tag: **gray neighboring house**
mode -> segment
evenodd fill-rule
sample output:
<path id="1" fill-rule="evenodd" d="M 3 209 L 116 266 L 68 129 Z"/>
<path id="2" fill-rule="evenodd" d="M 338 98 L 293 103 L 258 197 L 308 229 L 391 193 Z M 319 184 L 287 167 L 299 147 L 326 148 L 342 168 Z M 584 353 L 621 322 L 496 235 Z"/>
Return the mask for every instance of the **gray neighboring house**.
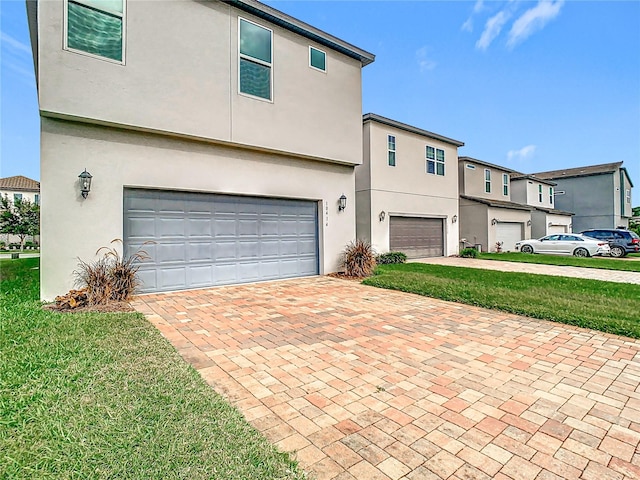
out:
<path id="1" fill-rule="evenodd" d="M 552 234 L 572 232 L 572 213 L 555 208 L 555 183 L 531 175 L 512 173 L 511 178 L 511 199 L 515 202 L 528 205 L 534 208 L 531 213 L 531 238 L 539 238 Z"/>
<path id="2" fill-rule="evenodd" d="M 575 213 L 572 223 L 574 232 L 578 232 L 592 228 L 615 228 L 621 226 L 627 229 L 632 213 L 632 190 L 633 184 L 627 171 L 622 162 L 604 164 L 535 173 L 531 175 L 537 179 L 555 182 L 555 208 Z"/>
<path id="3" fill-rule="evenodd" d="M 27 10 L 36 75 L 41 123 L 41 184 L 46 201 L 42 206 L 41 298 L 48 300 L 72 288 L 77 259 L 92 260 L 97 250 L 115 238 L 123 239 L 125 254 L 144 246 L 152 258 L 139 269 L 145 293 L 322 274 L 338 270 L 343 247 L 355 237 L 355 166 L 362 164 L 362 68 L 375 60 L 370 53 L 255 0 L 146 2 L 125 0 L 27 0 Z M 89 192 L 84 196 L 79 176 L 86 169 L 93 177 Z"/>

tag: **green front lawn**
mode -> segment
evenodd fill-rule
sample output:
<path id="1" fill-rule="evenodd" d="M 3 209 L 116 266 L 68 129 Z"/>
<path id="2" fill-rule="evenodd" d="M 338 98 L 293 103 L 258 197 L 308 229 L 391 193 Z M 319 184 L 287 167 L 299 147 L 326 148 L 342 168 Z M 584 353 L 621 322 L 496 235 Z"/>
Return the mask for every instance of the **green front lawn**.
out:
<path id="1" fill-rule="evenodd" d="M 583 258 L 570 256 L 566 256 L 542 254 L 529 254 L 517 252 L 507 252 L 503 253 L 481 253 L 478 257 L 479 259 L 542 264 L 564 266 L 571 266 L 625 271 L 640 272 L 640 262 L 626 259 L 618 259 L 607 257 L 597 257 Z M 631 254 L 630 257 L 634 259 L 637 254 Z"/>
<path id="2" fill-rule="evenodd" d="M 627 284 L 542 275 L 493 271 L 469 268 L 410 263 L 398 265 L 384 265 L 377 267 L 375 275 L 364 280 L 365 284 L 385 288 L 409 292 L 431 297 L 555 321 L 640 339 L 640 285 Z"/>
<path id="3" fill-rule="evenodd" d="M 303 479 L 303 475 L 288 455 L 280 453 L 246 422 L 239 412 L 218 396 L 144 317 L 136 313 L 114 314 L 64 314 L 42 310 L 38 301 L 38 258 L 0 261 L 0 478 L 7 479 L 74 479 L 97 478 L 150 479 Z"/>

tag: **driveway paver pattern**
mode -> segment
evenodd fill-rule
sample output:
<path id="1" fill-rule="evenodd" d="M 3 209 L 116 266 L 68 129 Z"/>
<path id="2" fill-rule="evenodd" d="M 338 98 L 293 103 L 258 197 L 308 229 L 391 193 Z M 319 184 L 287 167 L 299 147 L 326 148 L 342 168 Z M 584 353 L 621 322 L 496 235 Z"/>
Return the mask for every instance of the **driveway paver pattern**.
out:
<path id="1" fill-rule="evenodd" d="M 487 260 L 457 257 L 435 257 L 415 260 L 413 262 L 450 266 L 465 267 L 510 272 L 516 272 L 580 278 L 621 283 L 640 284 L 640 272 L 634 272 L 614 270 L 607 270 L 596 268 L 588 268 L 568 266 L 561 266 L 493 260 Z M 618 259 L 623 262 L 628 260 Z"/>
<path id="2" fill-rule="evenodd" d="M 499 479 L 640 479 L 640 342 L 626 338 L 398 292 L 384 290 L 330 277 L 310 278 L 136 297 L 135 304 L 217 392 L 226 396 L 259 431 L 285 451 L 294 452 L 304 469 L 317 479 Z"/>

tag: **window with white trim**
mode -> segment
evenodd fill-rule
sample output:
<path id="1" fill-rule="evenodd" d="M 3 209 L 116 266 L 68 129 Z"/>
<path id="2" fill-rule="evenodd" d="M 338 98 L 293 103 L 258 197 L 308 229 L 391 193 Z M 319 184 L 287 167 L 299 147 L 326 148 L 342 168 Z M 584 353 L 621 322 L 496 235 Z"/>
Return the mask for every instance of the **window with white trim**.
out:
<path id="1" fill-rule="evenodd" d="M 542 203 L 543 201 L 543 189 L 542 185 L 538 185 L 538 199 L 539 203 Z"/>
<path id="2" fill-rule="evenodd" d="M 440 149 L 430 146 L 426 146 L 426 172 L 429 174 L 433 174 L 441 176 L 445 176 L 445 154 L 444 150 Z"/>
<path id="3" fill-rule="evenodd" d="M 14 193 L 13 198 L 14 203 L 15 203 L 22 200 L 23 195 L 20 193 Z"/>
<path id="4" fill-rule="evenodd" d="M 391 166 L 396 166 L 396 140 L 395 136 L 391 135 L 388 135 L 388 165 Z"/>
<path id="5" fill-rule="evenodd" d="M 239 17 L 239 91 L 244 94 L 267 100 L 272 100 L 272 40 L 273 32 L 269 29 Z"/>
<path id="6" fill-rule="evenodd" d="M 323 51 L 316 48 L 309 46 L 309 66 L 313 68 L 321 71 L 326 73 L 326 53 Z"/>
<path id="7" fill-rule="evenodd" d="M 485 174 L 485 193 L 491 193 L 491 172 L 488 168 L 484 170 Z"/>
<path id="8" fill-rule="evenodd" d="M 509 175 L 507 174 L 503 174 L 502 179 L 503 177 L 503 194 L 504 196 L 508 196 L 509 194 Z"/>
<path id="9" fill-rule="evenodd" d="M 552 206 L 554 203 L 554 191 L 553 187 L 549 187 L 549 201 Z"/>
<path id="10" fill-rule="evenodd" d="M 64 45 L 65 49 L 124 63 L 124 49 L 125 15 L 124 0 L 65 0 L 65 26 Z"/>
<path id="11" fill-rule="evenodd" d="M 625 191 L 625 195 L 626 203 L 632 204 L 631 203 L 631 191 L 630 189 L 626 189 Z"/>

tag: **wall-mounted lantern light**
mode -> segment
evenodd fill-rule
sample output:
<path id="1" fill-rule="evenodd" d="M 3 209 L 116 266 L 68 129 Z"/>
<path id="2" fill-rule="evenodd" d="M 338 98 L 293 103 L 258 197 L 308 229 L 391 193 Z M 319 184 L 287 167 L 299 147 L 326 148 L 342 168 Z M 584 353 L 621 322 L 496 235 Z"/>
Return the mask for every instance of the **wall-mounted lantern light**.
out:
<path id="1" fill-rule="evenodd" d="M 548 227 L 551 227 L 553 225 L 552 222 L 549 222 L 548 225 Z"/>
<path id="2" fill-rule="evenodd" d="M 339 203 L 338 210 L 341 211 L 345 210 L 346 209 L 347 197 L 343 194 L 342 194 L 339 199 Z"/>
<path id="3" fill-rule="evenodd" d="M 527 220 L 527 226 L 531 226 L 532 225 L 532 221 L 531 220 Z"/>
<path id="4" fill-rule="evenodd" d="M 83 198 L 87 198 L 90 191 L 91 186 L 92 176 L 86 169 L 79 175 L 80 182 L 81 194 Z"/>
<path id="5" fill-rule="evenodd" d="M 491 221 L 491 225 L 496 225 L 498 222 L 499 221 L 495 218 L 494 217 Z"/>
<path id="6" fill-rule="evenodd" d="M 382 222 L 384 221 L 386 215 L 385 211 L 381 211 L 379 214 L 379 221 Z"/>
<path id="7" fill-rule="evenodd" d="M 457 215 L 454 215 L 452 218 L 452 222 L 453 224 L 457 223 L 458 218 Z"/>

